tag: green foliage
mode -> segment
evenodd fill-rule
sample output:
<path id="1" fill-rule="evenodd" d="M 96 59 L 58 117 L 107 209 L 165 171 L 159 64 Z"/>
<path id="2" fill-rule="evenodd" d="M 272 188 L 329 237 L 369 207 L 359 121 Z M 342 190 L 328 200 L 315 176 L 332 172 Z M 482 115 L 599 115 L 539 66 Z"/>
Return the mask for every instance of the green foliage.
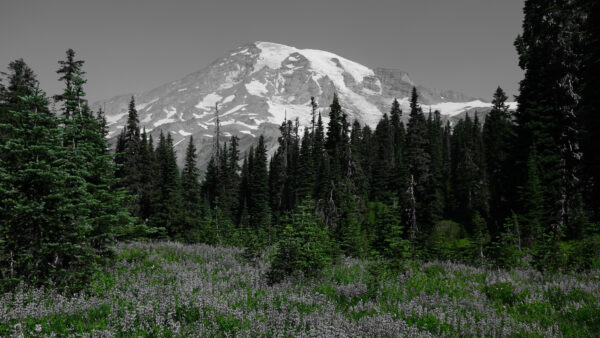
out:
<path id="1" fill-rule="evenodd" d="M 127 198 L 123 190 L 118 189 L 112 157 L 108 152 L 101 119 L 96 118 L 89 109 L 84 97 L 82 72 L 80 68 L 84 61 L 74 61 L 74 53 L 71 49 L 67 53 L 67 61 L 62 61 L 59 71 L 66 86 L 63 94 L 57 97 L 63 102 L 63 116 L 60 120 L 49 112 L 44 94 L 35 88 L 31 88 L 31 94 L 18 97 L 21 101 L 12 105 L 15 109 L 9 111 L 10 116 L 1 127 L 10 137 L 0 142 L 0 185 L 1 199 L 0 208 L 3 219 L 0 229 L 2 236 L 0 283 L 2 288 L 11 288 L 23 279 L 32 284 L 52 284 L 78 291 L 113 255 L 109 246 L 115 239 L 141 229 L 132 227 L 133 221 L 124 207 Z M 12 102 L 13 96 L 9 93 L 2 97 L 2 102 Z"/>
<path id="2" fill-rule="evenodd" d="M 484 292 L 489 299 L 493 301 L 497 302 L 501 304 L 510 306 L 519 300 L 514 293 L 515 287 L 511 283 L 507 282 L 500 282 L 488 285 L 484 288 Z"/>
<path id="3" fill-rule="evenodd" d="M 310 277 L 318 275 L 324 267 L 332 262 L 332 248 L 330 239 L 327 231 L 322 223 L 313 213 L 314 204 L 309 199 L 296 208 L 294 211 L 282 219 L 284 226 L 280 239 L 276 246 L 275 252 L 272 259 L 270 268 L 267 273 L 267 278 L 270 284 L 278 283 L 286 277 L 293 276 L 299 276 Z"/>
<path id="4" fill-rule="evenodd" d="M 452 260 L 454 261 L 473 262 L 477 260 L 481 263 L 481 252 L 484 248 L 481 247 L 482 243 L 479 241 L 475 241 L 467 236 L 466 232 L 463 226 L 455 222 L 448 220 L 443 220 L 438 222 L 428 241 L 428 247 L 431 258 Z"/>
<path id="5" fill-rule="evenodd" d="M 517 215 L 513 213 L 513 218 L 507 218 L 504 225 L 504 229 L 497 240 L 491 246 L 492 256 L 498 266 L 505 268 L 510 268 L 522 265 L 522 260 L 526 253 L 522 251 L 520 239 L 519 222 Z"/>

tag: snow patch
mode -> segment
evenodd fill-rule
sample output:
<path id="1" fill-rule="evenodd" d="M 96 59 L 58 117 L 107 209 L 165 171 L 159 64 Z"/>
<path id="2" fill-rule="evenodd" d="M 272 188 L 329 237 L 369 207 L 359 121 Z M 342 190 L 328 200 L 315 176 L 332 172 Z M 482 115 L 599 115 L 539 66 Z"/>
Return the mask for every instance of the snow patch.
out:
<path id="1" fill-rule="evenodd" d="M 240 121 L 237 121 L 236 124 L 237 125 L 254 130 L 256 130 L 260 127 L 257 125 L 250 125 Z"/>
<path id="2" fill-rule="evenodd" d="M 231 56 L 234 56 L 240 54 L 246 54 L 248 52 L 248 48 L 246 48 L 242 50 L 231 54 Z"/>
<path id="3" fill-rule="evenodd" d="M 111 125 L 117 122 L 129 113 L 121 113 L 119 114 L 111 115 L 107 115 L 106 117 L 107 125 Z"/>
<path id="4" fill-rule="evenodd" d="M 241 130 L 238 132 L 249 135 L 253 137 L 256 137 L 251 131 L 247 130 Z"/>
<path id="5" fill-rule="evenodd" d="M 254 80 L 252 82 L 245 84 L 246 89 L 249 94 L 256 96 L 263 96 L 263 95 L 268 93 L 268 89 L 266 88 L 266 84 L 264 84 L 258 81 Z"/>
<path id="6" fill-rule="evenodd" d="M 452 116 L 457 115 L 467 110 L 474 108 L 488 108 L 493 105 L 490 103 L 484 102 L 480 100 L 474 100 L 476 101 L 464 102 L 445 102 L 432 105 L 422 105 L 424 111 L 431 109 L 431 111 L 439 110 L 441 114 Z"/>
<path id="7" fill-rule="evenodd" d="M 185 137 L 193 134 L 191 133 L 186 131 L 182 129 L 180 131 L 179 129 L 179 134 Z"/>
<path id="8" fill-rule="evenodd" d="M 181 92 L 187 90 L 187 88 L 181 88 L 176 91 Z"/>
<path id="9" fill-rule="evenodd" d="M 225 116 L 235 112 L 247 106 L 247 104 L 241 104 L 229 110 L 220 116 Z"/>
<path id="10" fill-rule="evenodd" d="M 225 104 L 231 102 L 235 99 L 235 95 L 230 95 L 228 96 L 220 102 L 222 103 L 220 104 Z"/>
<path id="11" fill-rule="evenodd" d="M 148 113 L 144 119 L 139 122 L 143 123 L 147 123 L 151 122 L 152 118 L 152 113 Z"/>
<path id="12" fill-rule="evenodd" d="M 161 119 L 157 121 L 154 123 L 154 127 L 156 127 L 164 124 L 169 123 L 175 122 L 175 119 L 171 118 L 176 115 L 177 111 L 177 109 L 176 108 L 171 106 L 170 109 L 164 108 L 163 111 L 167 114 L 166 118 Z"/>
<path id="13" fill-rule="evenodd" d="M 212 114 L 209 112 L 205 112 L 207 111 L 204 112 L 200 114 L 193 113 L 194 118 L 202 118 L 206 116 Z"/>
<path id="14" fill-rule="evenodd" d="M 205 96 L 202 101 L 199 102 L 195 107 L 199 109 L 205 110 L 209 110 L 214 108 L 215 104 L 219 102 L 222 98 L 221 96 L 213 92 Z"/>
<path id="15" fill-rule="evenodd" d="M 273 101 L 268 101 L 269 111 L 271 117 L 269 117 L 268 122 L 273 123 L 278 125 L 282 123 L 286 117 L 287 114 L 287 120 L 294 120 L 297 116 L 299 119 L 301 124 L 308 124 L 312 118 L 311 111 L 309 107 L 309 101 L 305 104 L 289 104 L 281 102 L 278 102 L 278 99 Z"/>
<path id="16" fill-rule="evenodd" d="M 135 106 L 135 109 L 138 111 L 142 110 L 147 107 L 147 106 L 152 104 L 158 101 L 159 99 L 160 98 L 156 98 L 146 103 L 142 103 Z"/>

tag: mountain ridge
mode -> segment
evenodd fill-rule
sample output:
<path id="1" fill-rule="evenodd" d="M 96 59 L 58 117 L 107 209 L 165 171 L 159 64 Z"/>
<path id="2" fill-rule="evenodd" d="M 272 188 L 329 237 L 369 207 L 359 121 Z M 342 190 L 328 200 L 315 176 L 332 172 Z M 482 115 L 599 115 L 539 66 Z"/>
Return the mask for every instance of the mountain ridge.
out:
<path id="1" fill-rule="evenodd" d="M 109 138 L 115 138 L 126 123 L 128 102 L 133 94 L 141 125 L 156 138 L 160 131 L 171 133 L 178 154 L 183 154 L 189 136 L 193 136 L 199 152 L 199 164 L 202 169 L 209 160 L 215 123 L 215 105 L 219 106 L 222 135 L 228 137 L 236 134 L 240 139 L 240 151 L 245 151 L 259 134 L 264 134 L 269 151 L 274 151 L 277 143 L 278 127 L 286 117 L 290 119 L 298 118 L 302 125 L 307 125 L 311 118 L 310 97 L 314 96 L 321 106 L 319 110 L 327 122 L 327 108 L 336 92 L 345 111 L 351 120 L 356 119 L 373 127 L 390 108 L 394 98 L 398 99 L 407 117 L 410 92 L 416 85 L 424 111 L 439 110 L 449 118 L 474 110 L 489 110 L 491 103 L 452 90 L 431 90 L 414 83 L 407 72 L 397 69 L 378 67 L 373 69 L 330 52 L 311 49 L 301 49 L 276 43 L 259 41 L 237 47 L 200 70 L 142 93 L 119 95 L 107 100 L 94 103 L 92 108 L 104 107 L 109 129 Z M 179 155 L 179 165 L 184 159 Z"/>

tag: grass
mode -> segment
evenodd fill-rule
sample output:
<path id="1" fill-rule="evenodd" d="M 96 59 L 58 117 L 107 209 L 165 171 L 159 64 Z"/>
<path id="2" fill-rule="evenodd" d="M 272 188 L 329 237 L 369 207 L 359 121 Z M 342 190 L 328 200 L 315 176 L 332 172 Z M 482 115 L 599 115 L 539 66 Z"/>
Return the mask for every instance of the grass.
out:
<path id="1" fill-rule="evenodd" d="M 403 271 L 389 272 L 382 263 L 345 258 L 323 272 L 322 277 L 308 280 L 288 280 L 278 285 L 268 286 L 264 276 L 269 264 L 262 257 L 254 266 L 243 260 L 240 249 L 166 242 L 152 243 L 124 243 L 117 245 L 117 262 L 97 276 L 85 291 L 75 294 L 60 293 L 50 288 L 34 288 L 23 286 L 14 292 L 0 295 L 0 336 L 100 335 L 137 336 L 296 336 L 559 336 L 583 337 L 600 336 L 600 279 L 597 272 L 569 275 L 545 275 L 530 269 L 493 270 L 449 262 L 409 262 Z"/>

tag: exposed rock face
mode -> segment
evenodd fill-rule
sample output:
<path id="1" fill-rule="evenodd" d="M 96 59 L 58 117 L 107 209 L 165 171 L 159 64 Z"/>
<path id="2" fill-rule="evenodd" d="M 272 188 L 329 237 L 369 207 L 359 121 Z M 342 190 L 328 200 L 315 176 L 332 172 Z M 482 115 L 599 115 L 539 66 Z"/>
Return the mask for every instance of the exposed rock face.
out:
<path id="1" fill-rule="evenodd" d="M 240 147 L 242 154 L 261 133 L 265 136 L 267 145 L 272 152 L 276 148 L 279 126 L 286 116 L 290 119 L 299 118 L 301 125 L 308 125 L 311 118 L 310 97 L 314 96 L 321 106 L 319 110 L 327 122 L 327 107 L 331 102 L 334 91 L 338 93 L 342 105 L 351 120 L 357 119 L 362 123 L 374 126 L 385 112 L 389 111 L 393 99 L 398 98 L 403 110 L 407 114 L 410 93 L 414 84 L 407 73 L 398 70 L 381 68 L 371 69 L 337 55 L 323 51 L 297 48 L 268 42 L 256 42 L 238 48 L 204 68 L 181 79 L 140 94 L 134 95 L 141 124 L 157 139 L 161 130 L 173 136 L 180 166 L 189 137 L 193 135 L 199 154 L 199 167 L 204 168 L 211 154 L 215 124 L 215 104 L 218 104 L 223 142 L 233 135 L 240 137 Z M 417 85 L 424 110 L 440 110 L 442 114 L 457 115 L 473 109 L 488 110 L 491 104 L 453 91 L 433 91 Z M 109 137 L 115 138 L 126 123 L 128 103 L 132 95 L 123 95 L 104 101 L 95 103 L 95 108 L 105 105 L 110 131 Z"/>

